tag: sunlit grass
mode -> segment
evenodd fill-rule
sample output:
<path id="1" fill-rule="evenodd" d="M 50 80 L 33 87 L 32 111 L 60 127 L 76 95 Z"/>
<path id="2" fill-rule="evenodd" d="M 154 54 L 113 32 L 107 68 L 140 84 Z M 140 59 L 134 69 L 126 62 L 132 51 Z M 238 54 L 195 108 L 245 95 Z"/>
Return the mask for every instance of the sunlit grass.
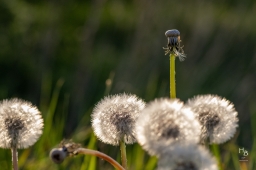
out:
<path id="1" fill-rule="evenodd" d="M 63 139 L 64 130 L 67 125 L 65 123 L 67 118 L 68 96 L 64 103 L 62 116 L 55 117 L 56 109 L 59 104 L 59 97 L 64 81 L 61 79 L 56 82 L 49 104 L 47 111 L 43 113 L 45 124 L 44 133 L 38 142 L 30 148 L 19 151 L 19 165 L 20 169 L 27 170 L 39 169 L 52 170 L 54 169 L 59 170 L 76 169 L 85 170 L 109 170 L 114 168 L 107 163 L 93 156 L 77 156 L 74 158 L 69 158 L 59 165 L 54 164 L 49 158 L 49 152 L 54 147 Z M 213 145 L 209 147 L 212 153 L 217 159 L 219 163 L 220 169 L 227 170 L 254 170 L 256 166 L 256 156 L 255 152 L 256 144 L 254 139 L 252 150 L 249 150 L 248 162 L 240 162 L 239 159 L 240 156 L 238 152 L 239 146 L 236 145 L 236 140 L 238 140 L 238 133 L 233 139 L 226 143 L 221 145 Z M 120 162 L 120 157 L 119 148 L 107 145 L 102 143 L 96 139 L 90 126 L 90 120 L 87 119 L 88 115 L 85 115 L 86 118 L 81 119 L 71 138 L 76 142 L 81 143 L 85 148 L 100 150 L 100 151 L 109 155 Z M 144 151 L 142 150 L 141 145 L 135 144 L 133 145 L 127 145 L 127 150 L 128 166 L 130 170 L 152 170 L 157 168 L 157 158 L 151 157 Z M 11 154 L 9 150 L 0 149 L 0 159 L 1 169 L 6 170 L 11 169 Z M 110 92 L 111 83 L 107 85 L 105 93 L 102 97 Z M 252 128 L 255 126 L 256 122 L 255 116 L 252 116 Z M 90 114 L 92 108 L 90 108 L 86 114 Z M 152 96 L 152 94 L 147 94 L 147 96 Z M 251 129 L 253 133 L 256 129 Z"/>

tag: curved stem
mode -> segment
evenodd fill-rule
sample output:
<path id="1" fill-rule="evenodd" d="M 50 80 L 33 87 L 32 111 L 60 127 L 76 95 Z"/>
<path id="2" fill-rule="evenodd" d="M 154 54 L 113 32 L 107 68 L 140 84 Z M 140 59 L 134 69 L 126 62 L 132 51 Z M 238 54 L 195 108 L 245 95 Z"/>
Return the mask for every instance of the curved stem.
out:
<path id="1" fill-rule="evenodd" d="M 125 168 L 123 167 L 117 162 L 113 159 L 107 155 L 101 152 L 89 149 L 82 148 L 78 148 L 75 152 L 76 154 L 80 154 L 91 155 L 96 156 L 103 159 L 107 161 L 111 164 L 118 170 L 125 170 Z"/>
<path id="2" fill-rule="evenodd" d="M 121 157 L 122 166 L 126 169 L 127 169 L 127 162 L 126 151 L 126 147 L 125 143 L 126 142 L 120 141 L 120 145 Z"/>
<path id="3" fill-rule="evenodd" d="M 18 157 L 17 159 L 18 156 L 17 149 L 18 148 L 14 147 L 11 149 L 12 155 L 12 160 L 13 170 L 18 170 Z"/>
<path id="4" fill-rule="evenodd" d="M 176 98 L 176 89 L 175 74 L 175 60 L 176 56 L 174 54 L 170 54 L 170 98 Z"/>

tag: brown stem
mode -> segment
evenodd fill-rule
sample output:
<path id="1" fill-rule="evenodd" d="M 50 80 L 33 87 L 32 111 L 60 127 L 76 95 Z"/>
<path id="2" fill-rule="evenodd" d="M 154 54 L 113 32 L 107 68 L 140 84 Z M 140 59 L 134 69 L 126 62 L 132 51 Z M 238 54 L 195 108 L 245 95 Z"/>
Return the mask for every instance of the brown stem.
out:
<path id="1" fill-rule="evenodd" d="M 82 148 L 78 148 L 74 153 L 80 154 L 93 155 L 103 159 L 107 161 L 111 164 L 118 170 L 125 170 L 120 164 L 113 159 L 107 155 L 101 152 L 89 149 Z"/>
<path id="2" fill-rule="evenodd" d="M 17 149 L 18 148 L 14 147 L 11 149 L 12 155 L 12 160 L 13 170 L 18 170 L 18 156 Z"/>

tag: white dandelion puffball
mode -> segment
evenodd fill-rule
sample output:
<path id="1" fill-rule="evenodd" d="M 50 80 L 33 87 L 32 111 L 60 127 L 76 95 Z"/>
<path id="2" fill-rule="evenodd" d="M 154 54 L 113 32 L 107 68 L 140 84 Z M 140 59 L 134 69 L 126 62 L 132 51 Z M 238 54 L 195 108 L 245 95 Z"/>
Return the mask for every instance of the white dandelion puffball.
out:
<path id="1" fill-rule="evenodd" d="M 234 106 L 231 102 L 224 98 L 222 98 L 216 95 L 198 95 L 200 96 L 196 96 L 193 98 L 188 100 L 187 105 L 189 107 L 195 112 L 197 118 L 201 124 L 202 126 L 202 130 L 201 139 L 205 141 L 208 137 L 210 143 L 214 143 L 219 144 L 223 143 L 229 140 L 235 133 L 238 126 L 238 121 L 237 114 L 238 114 L 234 107 Z"/>
<path id="2" fill-rule="evenodd" d="M 160 156 L 158 160 L 158 169 L 156 170 L 218 170 L 217 166 L 217 162 L 204 147 L 192 144 L 175 144 L 174 146 L 170 148 L 166 148 L 165 152 L 163 152 Z"/>
<path id="3" fill-rule="evenodd" d="M 116 95 L 108 96 L 103 99 L 97 104 L 93 110 L 91 117 L 92 117 L 92 127 L 96 135 L 102 142 L 113 145 L 119 145 L 119 141 L 124 141 L 127 145 L 136 142 L 134 126 L 135 126 L 135 122 L 139 115 L 141 111 L 145 106 L 145 102 L 140 99 L 135 95 L 123 94 Z"/>
<path id="4" fill-rule="evenodd" d="M 138 142 L 145 150 L 149 152 L 149 154 L 158 156 L 162 151 L 166 149 L 166 147 L 170 147 L 174 143 L 190 142 L 195 143 L 199 142 L 201 130 L 199 122 L 194 118 L 194 113 L 188 108 L 183 107 L 183 102 L 177 99 L 158 99 L 150 102 L 140 115 L 136 123 L 136 129 L 137 135 L 136 135 Z"/>
<path id="5" fill-rule="evenodd" d="M 3 100 L 0 104 L 0 148 L 15 148 L 19 149 L 26 148 L 34 144 L 42 134 L 43 124 L 43 120 L 40 112 L 35 105 L 34 107 L 30 102 L 15 98 L 8 100 Z"/>

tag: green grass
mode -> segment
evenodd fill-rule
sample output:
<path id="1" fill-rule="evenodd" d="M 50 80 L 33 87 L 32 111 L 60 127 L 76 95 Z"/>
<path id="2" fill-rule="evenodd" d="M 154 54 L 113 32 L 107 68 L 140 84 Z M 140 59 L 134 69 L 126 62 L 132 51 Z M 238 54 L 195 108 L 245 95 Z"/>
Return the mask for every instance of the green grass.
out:
<path id="1" fill-rule="evenodd" d="M 45 127 L 43 134 L 37 143 L 28 149 L 19 150 L 19 168 L 24 170 L 109 169 L 113 169 L 107 162 L 91 156 L 79 156 L 67 159 L 60 165 L 54 164 L 49 158 L 49 152 L 54 147 L 64 138 L 70 138 L 86 147 L 99 150 L 120 161 L 119 148 L 107 145 L 98 141 L 93 134 L 89 119 L 93 105 L 89 106 L 85 102 L 86 108 L 84 114 L 70 136 L 66 136 L 64 130 L 71 126 L 66 123 L 70 101 L 69 94 L 72 88 L 79 87 L 79 83 L 73 85 L 77 73 L 88 73 L 86 86 L 94 89 L 87 89 L 86 99 L 90 100 L 90 96 L 96 96 L 90 103 L 95 100 L 98 96 L 103 97 L 111 92 L 112 85 L 107 86 L 104 93 L 102 82 L 110 71 L 117 71 L 117 78 L 123 87 L 114 91 L 119 91 L 125 89 L 127 93 L 132 91 L 141 94 L 141 97 L 149 101 L 156 97 L 168 96 L 169 83 L 168 79 L 167 58 L 157 57 L 163 55 L 162 47 L 166 42 L 163 32 L 171 26 L 182 29 L 182 41 L 188 54 L 188 60 L 181 65 L 185 67 L 179 67 L 182 63 L 177 63 L 177 97 L 183 98 L 201 93 L 217 92 L 235 100 L 239 108 L 245 109 L 239 113 L 241 120 L 237 135 L 225 144 L 210 147 L 212 153 L 217 159 L 222 170 L 256 170 L 256 102 L 254 89 L 255 81 L 255 54 L 256 34 L 255 23 L 256 5 L 254 1 L 230 1 L 208 2 L 178 1 L 174 4 L 170 1 L 162 1 L 146 4 L 135 1 L 100 1 L 96 3 L 92 1 L 66 1 L 62 4 L 58 4 L 53 1 L 13 1 L 3 0 L 0 4 L 1 14 L 0 18 L 1 26 L 0 42 L 1 46 L 0 54 L 1 74 L 0 94 L 3 98 L 17 95 L 38 100 L 38 82 L 42 71 L 43 73 L 40 98 L 38 106 L 43 115 Z M 157 165 L 157 159 L 148 155 L 138 144 L 127 145 L 128 166 L 132 169 L 155 169 Z M 0 170 L 11 170 L 11 154 L 10 150 L 0 148 Z M 240 163 L 238 149 L 244 146 L 240 143 L 247 145 L 249 154 L 247 163 Z M 66 80 L 60 79 L 54 83 L 59 76 L 64 76 Z M 116 74 L 112 73 L 110 77 L 111 81 Z M 83 37 L 88 37 L 88 41 L 84 41 Z M 69 85 L 64 89 L 65 83 Z"/>
<path id="2" fill-rule="evenodd" d="M 67 117 L 67 111 L 69 100 L 67 95 L 60 110 L 63 111 L 62 116 L 56 117 L 56 108 L 59 107 L 59 96 L 64 82 L 61 78 L 55 85 L 52 95 L 48 99 L 44 99 L 45 101 L 49 101 L 48 106 L 41 105 L 39 109 L 43 110 L 44 126 L 44 133 L 35 145 L 27 149 L 19 150 L 19 167 L 23 170 L 32 170 L 36 169 L 45 170 L 66 170 L 70 169 L 91 170 L 102 170 L 100 169 L 109 170 L 114 169 L 110 164 L 93 156 L 76 156 L 71 158 L 67 158 L 62 164 L 58 165 L 53 163 L 49 158 L 49 153 L 52 148 L 57 146 L 59 142 L 63 139 L 64 129 L 67 125 L 65 124 Z M 256 140 L 253 141 L 252 150 L 249 150 L 248 162 L 243 163 L 239 161 L 239 154 L 238 152 L 239 146 L 235 145 L 238 138 L 238 133 L 233 139 L 226 143 L 221 145 L 214 145 L 210 146 L 211 153 L 215 156 L 219 163 L 220 170 L 254 170 L 256 167 Z M 84 117 L 78 124 L 77 129 L 75 129 L 72 137 L 74 141 L 82 144 L 87 148 L 99 150 L 109 155 L 120 162 L 120 157 L 119 148 L 101 143 L 95 137 L 89 125 L 91 121 Z M 157 165 L 157 159 L 154 157 L 150 157 L 147 153 L 143 151 L 140 145 L 136 144 L 132 145 L 127 145 L 127 150 L 128 166 L 130 170 L 149 170 L 156 169 Z M 11 169 L 11 150 L 1 149 L 0 152 L 0 160 L 1 170 L 7 170 Z M 256 119 L 255 108 L 251 107 L 252 119 L 252 127 L 253 136 L 256 136 L 255 131 Z M 106 87 L 106 90 L 102 97 L 109 93 L 110 87 Z M 85 114 L 87 118 L 89 113 L 90 115 L 91 109 Z M 42 93 L 50 93 L 46 91 Z M 153 94 L 148 94 L 146 95 L 150 96 Z"/>

